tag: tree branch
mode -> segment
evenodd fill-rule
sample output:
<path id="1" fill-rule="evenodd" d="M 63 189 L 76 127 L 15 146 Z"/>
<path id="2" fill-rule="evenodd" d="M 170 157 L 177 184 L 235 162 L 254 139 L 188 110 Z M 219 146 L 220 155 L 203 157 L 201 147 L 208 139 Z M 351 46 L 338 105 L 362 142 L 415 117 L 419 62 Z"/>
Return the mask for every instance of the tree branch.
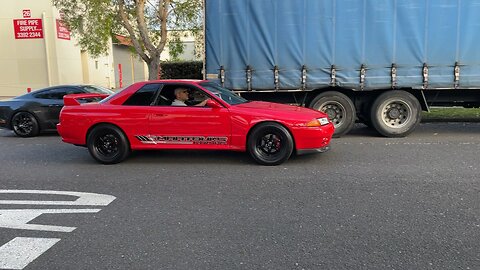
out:
<path id="1" fill-rule="evenodd" d="M 152 57 L 153 54 L 158 55 L 158 50 L 154 46 L 151 41 L 148 32 L 145 17 L 145 0 L 135 0 L 136 4 L 136 18 L 138 29 L 144 45 Z"/>
<path id="2" fill-rule="evenodd" d="M 118 2 L 119 10 L 118 15 L 121 21 L 123 22 L 123 26 L 125 27 L 129 34 L 134 47 L 137 52 L 140 56 L 146 63 L 150 63 L 151 62 L 151 58 L 145 54 L 140 43 L 139 42 L 134 30 L 131 24 L 130 24 L 128 16 L 125 10 L 125 4 L 124 0 L 117 0 Z"/>
<path id="3" fill-rule="evenodd" d="M 159 51 L 163 51 L 167 41 L 167 29 L 168 9 L 170 5 L 171 1 L 172 0 L 160 0 L 159 2 L 158 15 L 157 15 L 160 21 L 160 41 L 157 47 L 155 48 Z"/>

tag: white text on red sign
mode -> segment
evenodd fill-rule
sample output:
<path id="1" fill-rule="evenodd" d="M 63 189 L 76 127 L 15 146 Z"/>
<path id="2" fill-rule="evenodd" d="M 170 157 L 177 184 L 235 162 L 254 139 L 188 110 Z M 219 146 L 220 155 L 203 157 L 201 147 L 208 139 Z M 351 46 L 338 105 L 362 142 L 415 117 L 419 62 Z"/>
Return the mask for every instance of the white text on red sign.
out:
<path id="1" fill-rule="evenodd" d="M 13 19 L 14 26 L 15 38 L 18 39 L 26 39 L 43 38 L 43 30 L 42 19 L 15 19 L 14 21 Z"/>

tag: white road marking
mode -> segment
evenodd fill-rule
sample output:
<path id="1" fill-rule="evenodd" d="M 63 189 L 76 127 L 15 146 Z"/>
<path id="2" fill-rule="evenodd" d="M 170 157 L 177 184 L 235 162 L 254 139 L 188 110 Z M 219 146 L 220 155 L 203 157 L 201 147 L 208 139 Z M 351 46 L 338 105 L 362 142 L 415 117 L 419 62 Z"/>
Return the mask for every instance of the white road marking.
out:
<path id="1" fill-rule="evenodd" d="M 64 232 L 71 232 L 77 228 L 75 227 L 56 226 L 48 225 L 26 224 L 36 218 L 42 214 L 58 214 L 81 213 L 97 213 L 102 209 L 10 209 L 8 210 L 0 210 L 0 227 L 5 228 L 13 229 L 32 230 L 47 231 Z"/>
<path id="2" fill-rule="evenodd" d="M 74 201 L 40 201 L 18 200 L 0 200 L 0 204 L 17 204 L 22 205 L 26 204 L 39 205 L 66 205 L 70 206 L 74 205 L 83 206 L 105 206 L 111 203 L 117 197 L 109 195 L 93 193 L 62 191 L 40 190 L 0 190 L 0 194 L 35 194 L 58 195 L 66 195 L 71 196 L 78 197 L 78 199 Z"/>
<path id="3" fill-rule="evenodd" d="M 51 238 L 17 237 L 0 247 L 0 269 L 22 269 L 58 242 L 61 238 Z M 60 214 L 83 213 L 97 213 L 102 209 L 90 209 L 0 209 L 0 228 L 43 231 L 58 232 L 71 232 L 77 228 L 75 227 L 33 224 L 28 223 L 43 214 Z M 108 206 L 116 197 L 110 195 L 80 192 L 43 190 L 20 190 L 0 189 L 0 196 L 3 194 L 34 194 L 57 195 L 79 197 L 75 200 L 69 201 L 10 200 L 0 200 L 0 205 L 44 205 L 77 206 Z"/>
<path id="4" fill-rule="evenodd" d="M 9 242 L 4 245 L 0 247 L 0 269 L 22 269 L 49 249 L 59 241 L 62 239 L 56 238 L 38 238 L 16 237 Z"/>

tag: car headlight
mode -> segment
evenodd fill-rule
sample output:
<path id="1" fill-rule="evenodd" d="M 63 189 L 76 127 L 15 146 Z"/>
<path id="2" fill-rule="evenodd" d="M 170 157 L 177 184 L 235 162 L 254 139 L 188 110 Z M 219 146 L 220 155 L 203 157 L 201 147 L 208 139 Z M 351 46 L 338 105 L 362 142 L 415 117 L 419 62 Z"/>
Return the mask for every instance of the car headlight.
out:
<path id="1" fill-rule="evenodd" d="M 325 125 L 329 124 L 329 119 L 327 117 L 324 117 L 316 119 L 319 121 L 321 125 Z"/>
<path id="2" fill-rule="evenodd" d="M 311 127 L 316 127 L 325 125 L 329 124 L 329 121 L 327 117 L 323 117 L 321 118 L 314 119 L 306 124 L 308 125 L 306 126 Z"/>

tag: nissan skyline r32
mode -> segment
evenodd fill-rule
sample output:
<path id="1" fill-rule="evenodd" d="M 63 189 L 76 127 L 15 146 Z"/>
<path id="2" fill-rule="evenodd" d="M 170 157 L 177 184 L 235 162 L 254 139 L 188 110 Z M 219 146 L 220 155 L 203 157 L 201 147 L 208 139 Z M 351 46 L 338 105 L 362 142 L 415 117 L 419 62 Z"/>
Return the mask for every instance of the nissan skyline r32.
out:
<path id="1" fill-rule="evenodd" d="M 300 107 L 266 102 L 249 101 L 210 81 L 172 80 L 161 80 L 136 83 L 115 94 L 108 97 L 97 103 L 80 103 L 80 99 L 91 98 L 93 94 L 68 95 L 63 98 L 65 106 L 62 110 L 57 128 L 64 142 L 87 147 L 93 158 L 102 164 L 112 164 L 122 162 L 134 150 L 188 149 L 203 150 L 228 150 L 248 152 L 257 163 L 264 165 L 278 165 L 289 159 L 292 153 L 301 154 L 311 152 L 327 152 L 335 128 L 323 112 Z M 182 87 L 188 96 L 185 106 L 175 106 L 171 103 L 175 98 L 175 91 Z"/>

